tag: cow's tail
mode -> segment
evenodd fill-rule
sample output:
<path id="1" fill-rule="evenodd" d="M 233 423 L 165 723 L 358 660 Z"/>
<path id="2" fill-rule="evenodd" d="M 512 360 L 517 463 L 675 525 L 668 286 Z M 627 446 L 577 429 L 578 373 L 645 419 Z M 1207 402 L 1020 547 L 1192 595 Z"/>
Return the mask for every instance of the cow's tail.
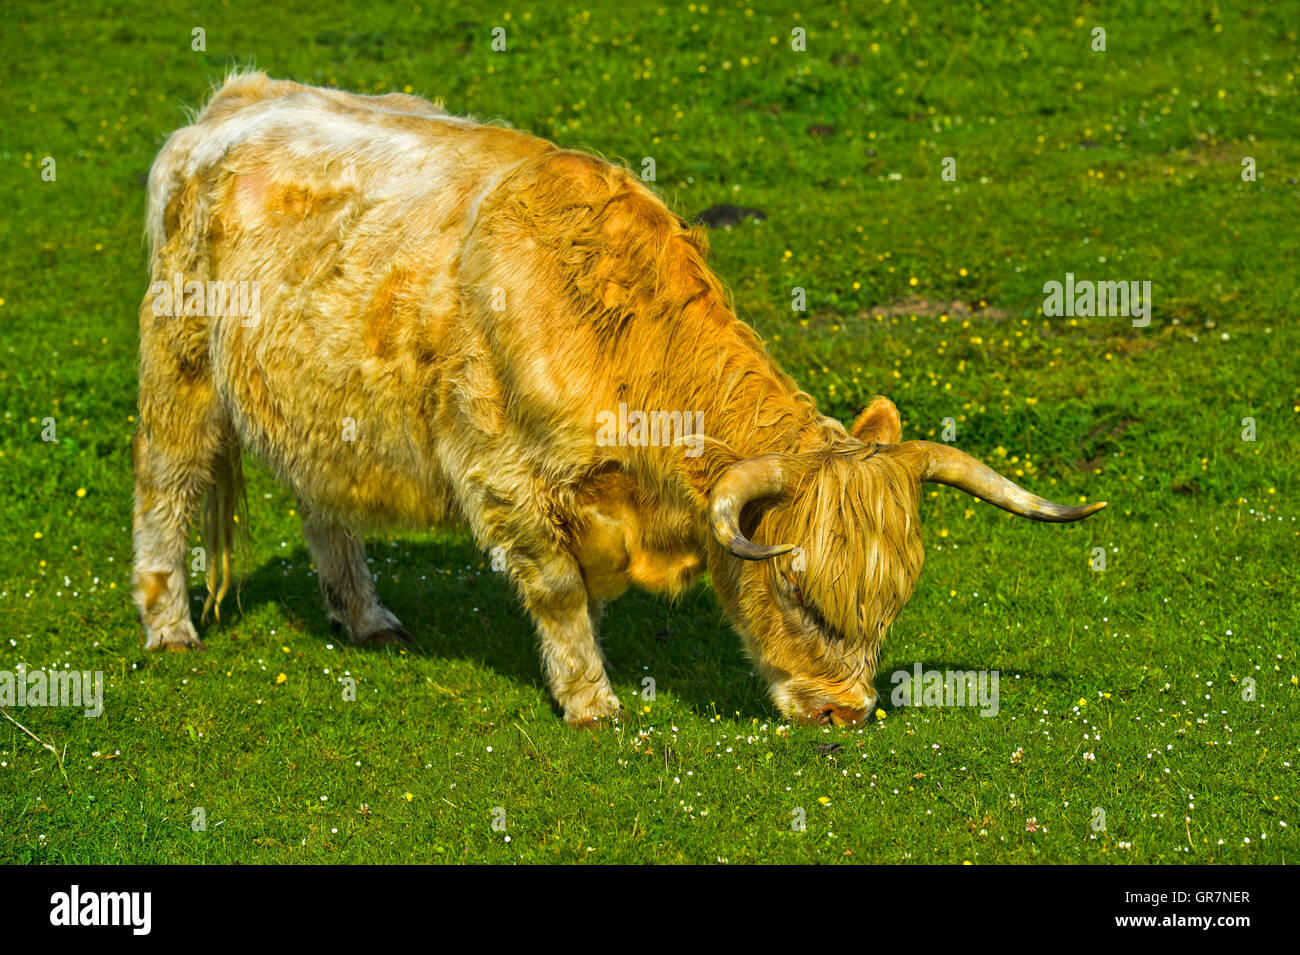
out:
<path id="1" fill-rule="evenodd" d="M 207 591 L 202 617 L 205 622 L 210 609 L 219 622 L 221 602 L 229 591 L 232 577 L 231 560 L 237 535 L 242 543 L 246 543 L 247 521 L 247 504 L 242 471 L 240 445 L 232 435 L 217 456 L 212 472 L 213 482 L 204 508 L 202 534 L 207 553 L 206 579 Z"/>

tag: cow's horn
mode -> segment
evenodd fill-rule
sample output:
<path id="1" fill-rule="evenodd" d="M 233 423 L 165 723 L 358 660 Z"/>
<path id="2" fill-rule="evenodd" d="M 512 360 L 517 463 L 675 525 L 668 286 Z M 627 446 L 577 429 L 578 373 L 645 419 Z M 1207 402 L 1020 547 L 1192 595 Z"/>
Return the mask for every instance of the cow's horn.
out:
<path id="1" fill-rule="evenodd" d="M 924 462 L 920 472 L 922 481 L 940 483 L 955 487 L 1014 514 L 1035 520 L 1050 522 L 1070 522 L 1082 520 L 1107 506 L 1107 501 L 1080 506 L 1066 506 L 1057 504 L 1030 493 L 966 453 L 947 445 L 924 441 L 910 441 L 894 446 L 902 451 L 920 451 Z"/>
<path id="2" fill-rule="evenodd" d="M 740 461 L 728 468 L 716 484 L 710 500 L 710 521 L 713 532 L 721 545 L 735 556 L 748 560 L 764 560 L 794 551 L 795 545 L 768 546 L 755 544 L 748 539 L 740 529 L 739 518 L 746 504 L 753 500 L 779 495 L 785 488 L 786 476 L 780 457 L 772 453 Z"/>

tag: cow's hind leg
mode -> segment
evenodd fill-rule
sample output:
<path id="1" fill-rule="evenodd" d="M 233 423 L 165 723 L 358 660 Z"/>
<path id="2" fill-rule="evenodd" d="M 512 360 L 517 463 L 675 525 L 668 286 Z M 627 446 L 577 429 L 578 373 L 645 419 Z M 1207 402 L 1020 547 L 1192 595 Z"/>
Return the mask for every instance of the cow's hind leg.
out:
<path id="1" fill-rule="evenodd" d="M 319 583 L 331 620 L 345 630 L 353 644 L 388 645 L 415 643 L 413 637 L 379 599 L 367 564 L 362 539 L 341 523 L 323 514 L 313 511 L 305 502 L 301 504 L 304 534 L 318 569 Z"/>
<path id="2" fill-rule="evenodd" d="M 191 619 L 186 563 L 190 519 L 213 484 L 213 476 L 220 455 L 238 453 L 210 381 L 180 374 L 167 374 L 164 369 L 177 367 L 146 350 L 142 364 L 139 425 L 133 444 L 135 479 L 133 526 L 134 564 L 132 579 L 134 595 L 145 629 L 146 649 L 203 648 Z"/>

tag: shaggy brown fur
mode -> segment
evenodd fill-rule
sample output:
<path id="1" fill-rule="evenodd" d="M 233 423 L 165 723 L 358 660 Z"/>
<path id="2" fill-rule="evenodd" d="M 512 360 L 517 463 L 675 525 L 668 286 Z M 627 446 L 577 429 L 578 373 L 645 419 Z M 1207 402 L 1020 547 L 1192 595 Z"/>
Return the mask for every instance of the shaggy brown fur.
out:
<path id="1" fill-rule="evenodd" d="M 230 77 L 194 122 L 169 138 L 150 172 L 148 221 L 153 284 L 141 307 L 140 426 L 136 438 L 135 587 L 150 648 L 201 646 L 186 604 L 187 523 L 207 494 L 210 604 L 225 594 L 242 447 L 261 456 L 298 495 L 329 613 L 357 642 L 411 639 L 375 593 L 358 534 L 372 526 L 466 522 L 482 548 L 498 549 L 537 628 L 546 678 L 568 721 L 585 722 L 619 713 L 596 638 L 601 604 L 631 585 L 677 593 L 707 567 L 723 604 L 787 715 L 838 722 L 861 720 L 876 702 L 873 681 L 881 636 L 909 597 L 923 562 L 917 512 L 920 482 L 929 477 L 927 452 L 899 442 L 897 410 L 881 398 L 847 432 L 773 364 L 753 331 L 735 317 L 724 289 L 706 265 L 707 243 L 625 169 L 511 130 L 456 118 L 413 96 L 366 97 L 273 80 L 256 73 Z M 743 530 L 754 543 L 797 544 L 798 553 L 761 561 L 740 560 L 714 537 L 707 514 L 717 484 L 733 465 L 769 452 L 779 455 L 784 492 L 741 504 Z M 620 408 L 693 412 L 703 424 L 697 443 L 609 444 L 597 440 L 597 415 Z M 157 314 L 162 295 L 179 282 L 256 282 L 260 314 Z"/>

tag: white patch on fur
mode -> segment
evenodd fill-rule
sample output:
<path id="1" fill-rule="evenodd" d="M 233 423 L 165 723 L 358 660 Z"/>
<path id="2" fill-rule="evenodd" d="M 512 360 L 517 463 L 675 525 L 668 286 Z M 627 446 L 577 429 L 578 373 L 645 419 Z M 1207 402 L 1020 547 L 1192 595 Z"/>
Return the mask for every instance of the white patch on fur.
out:
<path id="1" fill-rule="evenodd" d="M 398 109 L 378 103 L 376 98 L 306 88 L 288 95 L 250 102 L 220 119 L 214 119 L 207 108 L 192 125 L 179 129 L 168 138 L 151 168 L 146 229 L 151 249 L 157 249 L 163 240 L 165 210 L 179 184 L 219 165 L 238 146 L 255 141 L 276 142 L 298 158 L 365 167 L 372 199 L 385 199 L 384 190 L 410 196 L 435 192 L 445 184 L 455 155 L 439 148 L 436 130 L 439 125 L 465 129 L 483 125 L 472 119 L 451 116 L 426 103 L 422 108 Z M 366 119 L 367 112 L 414 117 L 429 124 L 427 131 L 385 129 Z M 227 80 L 212 100 L 217 101 L 225 91 L 256 78 L 239 73 Z"/>

